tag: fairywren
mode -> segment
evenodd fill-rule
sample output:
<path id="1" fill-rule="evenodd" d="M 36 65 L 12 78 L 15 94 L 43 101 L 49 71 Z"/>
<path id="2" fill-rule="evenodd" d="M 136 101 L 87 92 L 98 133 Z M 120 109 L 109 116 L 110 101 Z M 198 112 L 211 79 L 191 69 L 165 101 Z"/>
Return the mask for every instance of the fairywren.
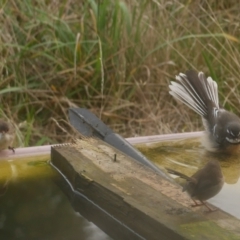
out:
<path id="1" fill-rule="evenodd" d="M 222 188 L 224 183 L 224 179 L 220 165 L 218 161 L 216 160 L 211 160 L 201 169 L 199 170 L 190 177 L 186 176 L 186 175 L 171 169 L 167 168 L 166 168 L 169 173 L 172 174 L 176 175 L 184 179 L 186 179 L 186 183 L 183 187 L 183 191 L 187 191 L 191 198 L 194 202 L 195 204 L 190 206 L 192 206 L 192 207 L 204 205 L 208 208 L 209 211 L 214 211 L 217 209 L 213 209 L 208 206 L 204 201 L 209 199 L 219 193 Z M 196 200 L 200 201 L 200 204 L 196 202 Z"/>

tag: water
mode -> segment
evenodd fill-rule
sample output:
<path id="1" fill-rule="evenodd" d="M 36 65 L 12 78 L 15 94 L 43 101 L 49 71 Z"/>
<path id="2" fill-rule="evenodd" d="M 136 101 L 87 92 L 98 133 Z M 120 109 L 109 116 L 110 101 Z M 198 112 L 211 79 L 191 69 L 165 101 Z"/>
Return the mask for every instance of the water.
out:
<path id="1" fill-rule="evenodd" d="M 74 240 L 78 239 L 85 240 L 109 240 L 112 239 L 92 223 L 83 218 L 80 214 L 75 212 L 67 198 L 55 183 L 59 176 L 51 167 L 47 162 L 50 156 L 46 156 L 32 159 L 31 158 L 5 161 L 3 160 L 0 161 L 0 240 L 22 239 L 35 240 Z"/>
<path id="2" fill-rule="evenodd" d="M 75 212 L 68 199 L 63 193 L 56 183 L 60 176 L 55 172 L 47 162 L 50 156 L 38 157 L 14 160 L 0 160 L 0 240 L 20 239 L 37 240 L 73 240 L 77 239 L 84 240 L 109 240 L 112 239 L 92 223 L 83 218 L 79 213 Z M 235 156 L 230 157 L 226 156 L 206 153 L 200 145 L 199 139 L 189 139 L 163 142 L 155 144 L 138 145 L 139 149 L 151 160 L 161 168 L 169 167 L 182 172 L 190 176 L 200 167 L 204 165 L 209 160 L 214 158 L 219 160 L 225 177 L 225 183 L 221 192 L 209 201 L 216 206 L 240 219 L 240 210 L 239 206 L 240 198 L 240 158 Z M 190 198 L 188 203 L 191 204 Z"/>
<path id="3" fill-rule="evenodd" d="M 138 145 L 139 150 L 148 157 L 148 158 L 165 171 L 165 167 L 171 168 L 190 176 L 197 171 L 197 169 L 201 167 L 207 163 L 211 159 L 215 159 L 219 160 L 225 179 L 225 183 L 220 193 L 207 201 L 236 217 L 240 220 L 240 210 L 239 206 L 240 200 L 240 154 L 238 155 L 229 156 L 222 154 L 211 153 L 207 153 L 200 143 L 200 138 L 191 138 L 193 139 L 181 140 L 174 140 L 156 143 L 157 144 L 152 144 Z M 191 200 L 189 200 L 189 204 L 191 204 Z"/>

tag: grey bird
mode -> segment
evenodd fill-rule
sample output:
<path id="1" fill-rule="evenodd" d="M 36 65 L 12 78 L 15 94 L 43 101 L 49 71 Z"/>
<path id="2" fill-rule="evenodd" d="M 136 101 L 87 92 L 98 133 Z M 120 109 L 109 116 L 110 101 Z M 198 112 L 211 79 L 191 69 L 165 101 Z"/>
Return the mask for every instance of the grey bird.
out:
<path id="1" fill-rule="evenodd" d="M 176 82 L 172 81 L 170 85 L 170 94 L 176 99 L 180 101 L 186 105 L 197 113 L 202 117 L 203 124 L 205 128 L 205 132 L 203 140 L 203 144 L 208 151 L 215 152 L 222 152 L 231 153 L 238 152 L 240 148 L 240 118 L 236 115 L 234 113 L 230 112 L 219 106 L 218 90 L 218 86 L 216 82 L 210 77 L 206 78 L 203 72 L 198 73 L 192 70 L 188 70 L 185 74 L 181 73 L 176 76 Z"/>
<path id="2" fill-rule="evenodd" d="M 181 178 L 185 179 L 186 181 L 185 185 L 183 187 L 183 191 L 186 191 L 194 202 L 194 205 L 191 205 L 192 207 L 204 205 L 207 207 L 210 212 L 217 210 L 211 208 L 207 205 L 205 201 L 213 197 L 218 194 L 221 190 L 223 186 L 224 182 L 224 178 L 222 172 L 219 162 L 216 160 L 211 160 L 201 169 L 199 170 L 190 177 L 186 176 L 186 175 L 174 170 L 170 169 L 171 168 L 166 168 L 169 173 L 172 174 L 179 176 Z M 198 199 L 200 203 L 197 202 Z"/>

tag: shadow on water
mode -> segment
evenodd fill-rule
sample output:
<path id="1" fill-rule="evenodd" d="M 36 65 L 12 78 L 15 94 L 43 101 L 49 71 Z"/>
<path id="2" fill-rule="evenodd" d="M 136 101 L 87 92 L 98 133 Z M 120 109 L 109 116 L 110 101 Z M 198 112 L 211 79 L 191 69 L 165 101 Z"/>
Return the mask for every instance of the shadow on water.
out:
<path id="1" fill-rule="evenodd" d="M 74 240 L 78 239 L 85 240 L 91 240 L 95 239 L 102 240 L 107 240 L 112 239 L 93 224 L 74 211 L 68 199 L 55 183 L 60 176 L 55 172 L 47 162 L 49 156 L 36 159 L 29 159 L 9 161 L 0 160 L 0 240 L 22 239 L 35 240 L 41 239 L 48 240 Z"/>
<path id="2" fill-rule="evenodd" d="M 239 206 L 240 198 L 240 155 L 234 155 L 230 156 L 223 154 L 211 153 L 207 153 L 201 145 L 199 138 L 191 138 L 193 139 L 179 140 L 175 140 L 160 142 L 153 144 L 142 144 L 137 146 L 138 149 L 152 161 L 162 169 L 164 170 L 165 167 L 171 168 L 190 176 L 194 173 L 211 159 L 215 159 L 219 160 L 225 179 L 225 183 L 223 188 L 220 193 L 213 198 L 208 201 L 218 207 L 227 212 L 240 219 L 240 210 Z M 176 178 L 176 182 L 180 180 L 179 178 Z"/>

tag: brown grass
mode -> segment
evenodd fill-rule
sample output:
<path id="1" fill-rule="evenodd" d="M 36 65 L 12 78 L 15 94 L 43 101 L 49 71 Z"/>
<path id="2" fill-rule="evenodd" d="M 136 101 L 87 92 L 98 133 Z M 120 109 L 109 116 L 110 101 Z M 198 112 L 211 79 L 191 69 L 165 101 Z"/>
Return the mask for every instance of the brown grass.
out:
<path id="1" fill-rule="evenodd" d="M 173 132 L 193 131 L 202 129 L 201 119 L 185 106 L 176 103 L 168 93 L 168 85 L 175 75 L 190 68 L 203 71 L 212 76 L 219 84 L 220 98 L 227 108 L 239 114 L 239 43 L 240 21 L 239 5 L 238 1 L 166 1 L 162 0 L 122 1 L 99 0 L 79 1 L 70 0 L 66 1 L 18 1 L 8 0 L 2 5 L 0 17 L 1 26 L 0 37 L 0 81 L 1 115 L 14 123 L 18 133 L 19 144 L 27 146 L 70 141 L 72 134 L 68 121 L 67 109 L 72 106 L 85 107 L 92 111 L 114 130 L 125 137 L 141 135 L 161 134 Z"/>

